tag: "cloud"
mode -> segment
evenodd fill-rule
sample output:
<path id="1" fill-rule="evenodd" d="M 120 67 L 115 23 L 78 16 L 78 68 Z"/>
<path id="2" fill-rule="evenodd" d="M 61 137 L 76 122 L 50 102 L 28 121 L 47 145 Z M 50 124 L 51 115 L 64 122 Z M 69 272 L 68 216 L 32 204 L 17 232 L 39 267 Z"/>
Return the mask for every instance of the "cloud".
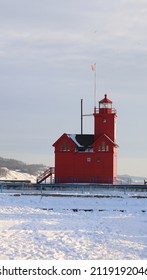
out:
<path id="1" fill-rule="evenodd" d="M 26 134 L 31 141 L 32 137 L 40 142 L 40 146 L 44 145 L 44 141 L 38 139 L 38 130 L 48 141 L 47 154 L 48 149 L 60 134 L 65 131 L 73 133 L 79 130 L 80 98 L 84 98 L 85 111 L 89 113 L 93 110 L 93 75 L 90 64 L 97 63 L 97 96 L 101 99 L 104 92 L 108 93 L 116 106 L 120 117 L 118 138 L 120 142 L 121 151 L 120 156 L 127 153 L 132 157 L 134 150 L 131 142 L 133 137 L 136 145 L 145 146 L 145 142 L 140 142 L 130 131 L 130 127 L 140 127 L 139 134 L 143 128 L 140 124 L 140 117 L 145 119 L 144 111 L 147 100 L 146 93 L 147 89 L 146 82 L 147 65 L 146 61 L 147 53 L 147 39 L 146 35 L 147 25 L 147 0 L 114 0 L 110 1 L 96 0 L 91 1 L 85 0 L 77 0 L 73 1 L 65 0 L 61 1 L 57 0 L 13 0 L 0 1 L 0 73 L 1 95 L 1 111 L 0 115 L 3 122 L 0 127 L 4 134 L 5 141 L 9 138 L 6 152 L 13 151 L 9 144 L 11 140 L 18 143 Z M 85 120 L 85 131 L 93 133 L 93 120 Z M 5 127 L 17 123 L 19 130 L 14 129 L 15 133 L 5 133 Z M 140 98 L 143 98 L 143 106 L 140 106 Z M 135 149 L 135 153 L 139 155 L 140 151 Z M 39 147 L 36 152 L 39 158 Z M 147 136 L 144 131 L 144 140 Z M 130 122 L 128 127 L 128 117 Z M 23 126 L 19 123 L 19 119 Z M 128 142 L 130 145 L 128 150 Z"/>
<path id="2" fill-rule="evenodd" d="M 29 61 L 39 60 L 44 62 L 50 60 L 56 61 L 67 60 L 70 62 L 70 57 L 78 60 L 80 56 L 86 59 L 86 55 L 89 58 L 99 57 L 100 52 L 103 50 L 106 56 L 111 52 L 121 53 L 124 52 L 129 54 L 133 51 L 138 50 L 146 52 L 146 40 L 145 31 L 147 26 L 146 15 L 147 4 L 143 1 L 138 2 L 136 1 L 112 1 L 104 5 L 102 1 L 74 1 L 74 4 L 67 1 L 63 1 L 63 5 L 57 5 L 58 1 L 31 1 L 28 6 L 28 1 L 19 1 L 14 0 L 13 5 L 7 0 L 3 7 L 5 19 L 2 14 L 2 21 L 5 25 L 1 25 L 1 34 L 0 38 L 1 44 L 0 52 L 1 56 L 11 58 Z"/>

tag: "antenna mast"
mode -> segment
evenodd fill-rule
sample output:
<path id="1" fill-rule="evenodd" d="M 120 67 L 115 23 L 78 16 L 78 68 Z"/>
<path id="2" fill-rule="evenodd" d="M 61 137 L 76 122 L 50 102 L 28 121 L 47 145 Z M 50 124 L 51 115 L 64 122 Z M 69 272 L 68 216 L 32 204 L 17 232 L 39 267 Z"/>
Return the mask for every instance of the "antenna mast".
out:
<path id="1" fill-rule="evenodd" d="M 81 99 L 81 134 L 83 134 L 83 99 Z"/>

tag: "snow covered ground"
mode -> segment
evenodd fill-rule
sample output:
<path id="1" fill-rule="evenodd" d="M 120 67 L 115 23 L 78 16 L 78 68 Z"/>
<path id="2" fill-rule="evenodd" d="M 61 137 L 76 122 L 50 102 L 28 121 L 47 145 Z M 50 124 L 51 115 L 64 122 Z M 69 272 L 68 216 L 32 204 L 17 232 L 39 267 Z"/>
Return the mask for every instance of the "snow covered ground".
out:
<path id="1" fill-rule="evenodd" d="M 147 259 L 147 199 L 142 197 L 147 197 L 147 193 L 136 193 L 110 192 L 109 190 L 110 197 L 83 197 L 78 197 L 74 196 L 70 197 L 62 196 L 25 195 L 10 193 L 0 193 L 0 259 L 6 260 L 7 259 L 12 260 L 37 259 L 76 260 L 89 259 L 93 260 L 100 259 Z M 137 198 L 136 195 L 141 195 L 141 198 Z"/>

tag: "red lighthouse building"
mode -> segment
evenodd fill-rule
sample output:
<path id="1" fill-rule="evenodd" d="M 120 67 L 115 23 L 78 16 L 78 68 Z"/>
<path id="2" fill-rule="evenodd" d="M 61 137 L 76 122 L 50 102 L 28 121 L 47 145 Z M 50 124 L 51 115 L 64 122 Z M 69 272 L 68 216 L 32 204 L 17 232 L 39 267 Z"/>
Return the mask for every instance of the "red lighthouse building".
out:
<path id="1" fill-rule="evenodd" d="M 96 183 L 113 184 L 116 182 L 117 170 L 117 154 L 116 133 L 116 110 L 112 108 L 112 101 L 108 99 L 106 93 L 104 97 L 99 103 L 99 108 L 94 108 L 94 134 L 68 134 L 64 133 L 53 145 L 55 149 L 55 183 Z"/>

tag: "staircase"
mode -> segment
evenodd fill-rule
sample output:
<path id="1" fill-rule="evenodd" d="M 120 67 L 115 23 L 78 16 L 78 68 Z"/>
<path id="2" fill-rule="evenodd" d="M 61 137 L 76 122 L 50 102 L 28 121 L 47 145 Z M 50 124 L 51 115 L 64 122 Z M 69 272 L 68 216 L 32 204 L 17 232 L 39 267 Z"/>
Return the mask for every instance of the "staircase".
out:
<path id="1" fill-rule="evenodd" d="M 52 175 L 55 174 L 55 168 L 54 167 L 50 167 L 41 174 L 37 177 L 36 183 L 39 184 L 46 180 L 47 178 L 51 176 L 51 180 L 52 179 Z"/>

